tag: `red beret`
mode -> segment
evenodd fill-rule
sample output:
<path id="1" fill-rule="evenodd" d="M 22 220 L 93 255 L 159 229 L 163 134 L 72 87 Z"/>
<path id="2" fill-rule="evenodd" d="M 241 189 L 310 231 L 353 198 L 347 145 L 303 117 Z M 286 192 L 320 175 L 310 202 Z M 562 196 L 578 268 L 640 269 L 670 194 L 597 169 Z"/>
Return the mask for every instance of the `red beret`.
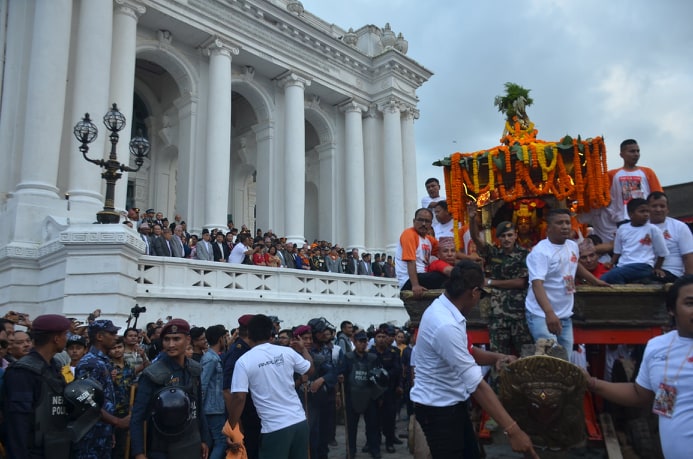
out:
<path id="1" fill-rule="evenodd" d="M 190 326 L 188 322 L 182 319 L 177 318 L 169 321 L 163 326 L 160 334 L 161 338 L 168 334 L 176 334 L 178 333 L 188 335 L 190 334 Z"/>
<path id="2" fill-rule="evenodd" d="M 239 317 L 238 321 L 239 325 L 246 327 L 247 327 L 250 321 L 254 316 L 255 315 L 250 314 L 246 314 L 240 317 Z"/>
<path id="3" fill-rule="evenodd" d="M 296 327 L 293 332 L 294 337 L 299 337 L 305 334 L 313 332 L 310 326 L 306 325 L 302 325 L 297 327 Z"/>
<path id="4" fill-rule="evenodd" d="M 32 325 L 32 330 L 39 333 L 43 332 L 46 333 L 53 333 L 62 332 L 68 330 L 71 325 L 71 321 L 62 315 L 54 314 L 45 314 L 47 315 L 42 315 L 33 320 Z"/>

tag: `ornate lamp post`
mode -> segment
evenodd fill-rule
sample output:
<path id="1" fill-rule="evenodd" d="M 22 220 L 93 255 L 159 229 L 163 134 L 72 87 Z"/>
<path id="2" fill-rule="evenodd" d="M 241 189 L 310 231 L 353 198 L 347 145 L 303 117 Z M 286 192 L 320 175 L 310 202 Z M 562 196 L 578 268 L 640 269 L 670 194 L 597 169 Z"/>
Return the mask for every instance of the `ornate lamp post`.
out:
<path id="1" fill-rule="evenodd" d="M 126 120 L 114 102 L 111 109 L 103 118 L 104 125 L 110 132 L 111 151 L 108 160 L 98 159 L 92 159 L 87 156 L 89 149 L 88 144 L 93 142 L 97 138 L 98 131 L 87 112 L 82 120 L 76 124 L 73 130 L 74 135 L 81 144 L 79 148 L 83 155 L 84 159 L 105 169 L 101 176 L 106 180 L 106 196 L 103 210 L 97 213 L 97 221 L 102 224 L 113 223 L 118 223 L 120 219 L 119 213 L 115 211 L 114 205 L 115 185 L 117 180 L 121 178 L 123 172 L 138 172 L 150 150 L 150 145 L 147 139 L 141 136 L 141 131 L 138 131 L 138 135 L 131 140 L 129 145 L 130 153 L 134 156 L 137 167 L 133 169 L 119 162 L 116 155 L 116 145 L 119 139 L 118 132 L 125 128 Z"/>

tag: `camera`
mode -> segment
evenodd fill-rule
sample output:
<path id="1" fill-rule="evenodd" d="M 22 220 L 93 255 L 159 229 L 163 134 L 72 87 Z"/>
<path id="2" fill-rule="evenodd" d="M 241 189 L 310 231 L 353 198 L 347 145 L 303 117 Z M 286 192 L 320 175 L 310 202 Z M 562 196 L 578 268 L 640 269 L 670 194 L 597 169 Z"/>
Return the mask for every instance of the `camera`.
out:
<path id="1" fill-rule="evenodd" d="M 141 307 L 137 304 L 132 308 L 131 309 L 131 314 L 136 318 L 138 318 L 141 313 L 145 313 L 146 311 L 146 307 Z"/>

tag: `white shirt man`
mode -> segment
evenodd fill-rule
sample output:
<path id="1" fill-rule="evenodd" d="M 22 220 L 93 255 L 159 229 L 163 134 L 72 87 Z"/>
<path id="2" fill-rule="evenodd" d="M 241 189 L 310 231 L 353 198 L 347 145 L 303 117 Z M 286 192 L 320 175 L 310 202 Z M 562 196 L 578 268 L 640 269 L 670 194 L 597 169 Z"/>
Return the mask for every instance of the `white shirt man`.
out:
<path id="1" fill-rule="evenodd" d="M 662 192 L 653 192 L 647 197 L 650 208 L 650 222 L 662 231 L 669 254 L 664 260 L 662 267 L 666 274 L 665 282 L 673 282 L 674 278 L 678 278 L 685 274 L 693 274 L 693 236 L 687 225 L 680 221 L 669 217 L 668 200 L 667 196 Z"/>
<path id="2" fill-rule="evenodd" d="M 242 264 L 244 260 L 246 255 L 250 256 L 251 251 L 252 253 L 252 248 L 247 245 L 251 243 L 253 239 L 249 236 L 246 236 L 243 240 L 234 246 L 229 256 L 228 261 L 230 263 Z"/>

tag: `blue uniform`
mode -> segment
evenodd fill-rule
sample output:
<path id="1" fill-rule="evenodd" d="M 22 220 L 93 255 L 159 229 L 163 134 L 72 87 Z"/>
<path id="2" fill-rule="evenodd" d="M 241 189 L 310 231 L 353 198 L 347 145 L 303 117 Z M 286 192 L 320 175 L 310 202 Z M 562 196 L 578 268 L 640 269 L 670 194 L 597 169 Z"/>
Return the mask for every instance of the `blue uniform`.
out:
<path id="1" fill-rule="evenodd" d="M 103 389 L 104 399 L 102 409 L 111 415 L 115 415 L 116 399 L 116 393 L 112 377 L 113 366 L 106 354 L 92 346 L 89 351 L 79 362 L 75 369 L 75 378 L 77 379 L 88 376 L 100 383 Z M 106 459 L 111 458 L 113 426 L 100 420 L 85 435 L 74 447 L 74 459 Z"/>

